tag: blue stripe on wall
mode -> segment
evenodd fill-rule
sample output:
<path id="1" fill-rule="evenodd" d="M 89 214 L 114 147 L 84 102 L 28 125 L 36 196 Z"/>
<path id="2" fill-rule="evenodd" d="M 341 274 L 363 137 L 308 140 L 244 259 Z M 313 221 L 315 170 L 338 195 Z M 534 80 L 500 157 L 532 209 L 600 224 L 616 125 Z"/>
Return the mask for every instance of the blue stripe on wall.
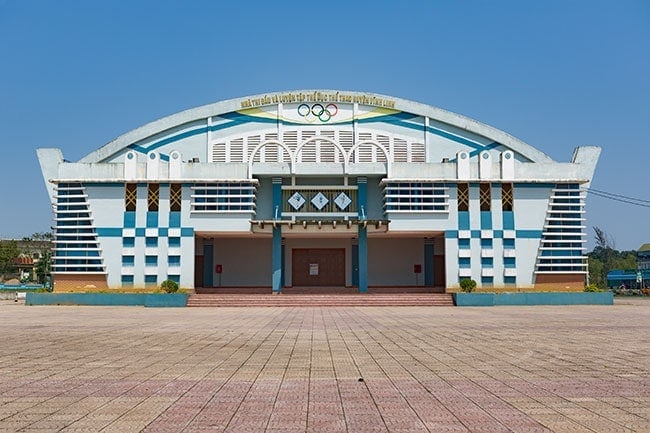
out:
<path id="1" fill-rule="evenodd" d="M 516 238 L 522 239 L 525 238 L 532 238 L 534 239 L 542 237 L 542 230 L 515 230 Z M 458 230 L 445 230 L 445 238 L 452 239 L 458 238 Z M 481 230 L 471 230 L 471 238 L 477 239 L 481 239 Z M 503 231 L 500 230 L 496 230 L 493 232 L 494 238 L 501 238 L 503 235 Z M 508 240 L 504 240 L 504 245 L 506 241 L 511 242 Z"/>
<path id="2" fill-rule="evenodd" d="M 101 227 L 96 229 L 97 235 L 103 237 L 122 237 L 123 229 L 119 227 Z M 193 236 L 194 234 L 193 228 L 189 227 L 182 227 L 181 230 L 181 236 L 186 237 Z M 135 235 L 137 237 L 145 237 L 145 227 L 134 228 L 136 232 Z M 160 237 L 168 236 L 168 232 L 169 228 L 165 227 L 158 227 L 158 232 Z"/>
<path id="3" fill-rule="evenodd" d="M 122 235 L 122 228 L 97 228 L 96 231 L 97 235 L 101 237 L 121 237 Z"/>
<path id="4" fill-rule="evenodd" d="M 136 216 L 136 212 L 132 211 L 125 211 L 124 214 L 123 226 L 126 228 L 135 228 Z"/>
<path id="5" fill-rule="evenodd" d="M 484 230 L 488 230 L 492 228 L 492 215 L 491 211 L 481 211 L 480 213 L 480 217 L 481 229 Z"/>
<path id="6" fill-rule="evenodd" d="M 469 212 L 467 211 L 459 211 L 458 214 L 458 226 L 459 230 L 469 230 L 470 228 L 470 219 Z"/>
<path id="7" fill-rule="evenodd" d="M 516 237 L 519 238 L 541 238 L 542 236 L 542 231 L 540 230 L 516 230 Z"/>
<path id="8" fill-rule="evenodd" d="M 506 230 L 514 230 L 515 226 L 514 225 L 514 212 L 512 211 L 503 211 L 503 229 Z"/>
<path id="9" fill-rule="evenodd" d="M 147 212 L 146 215 L 146 227 L 149 228 L 156 228 L 158 225 L 158 213 L 157 211 L 155 212 Z"/>

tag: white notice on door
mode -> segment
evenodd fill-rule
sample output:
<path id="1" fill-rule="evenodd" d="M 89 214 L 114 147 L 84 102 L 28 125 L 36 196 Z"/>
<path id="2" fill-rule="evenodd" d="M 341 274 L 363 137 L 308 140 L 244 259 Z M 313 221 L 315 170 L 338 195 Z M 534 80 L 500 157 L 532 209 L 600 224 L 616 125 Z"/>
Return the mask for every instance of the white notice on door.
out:
<path id="1" fill-rule="evenodd" d="M 313 263 L 309 265 L 309 275 L 312 276 L 318 276 L 319 272 L 319 270 L 318 263 Z"/>

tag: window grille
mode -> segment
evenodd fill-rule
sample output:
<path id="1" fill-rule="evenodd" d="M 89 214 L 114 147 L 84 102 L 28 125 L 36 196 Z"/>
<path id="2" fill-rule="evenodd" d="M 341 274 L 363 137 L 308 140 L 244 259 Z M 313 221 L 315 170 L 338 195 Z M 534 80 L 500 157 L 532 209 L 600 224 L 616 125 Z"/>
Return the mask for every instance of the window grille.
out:
<path id="1" fill-rule="evenodd" d="M 384 207 L 386 212 L 432 213 L 445 213 L 449 211 L 449 200 L 448 189 L 445 184 L 441 183 L 425 182 L 387 182 L 384 192 L 385 196 L 385 202 Z"/>
<path id="2" fill-rule="evenodd" d="M 469 211 L 469 187 L 468 183 L 458 183 L 458 211 Z"/>
<path id="3" fill-rule="evenodd" d="M 148 197 L 147 201 L 148 205 L 148 211 L 154 212 L 159 210 L 159 184 L 155 183 L 150 183 L 148 186 Z"/>
<path id="4" fill-rule="evenodd" d="M 125 189 L 125 211 L 136 211 L 137 195 L 137 184 L 133 183 L 127 183 Z"/>
<path id="5" fill-rule="evenodd" d="M 181 184 L 175 183 L 170 185 L 170 211 L 175 212 L 181 211 L 182 193 Z"/>
<path id="6" fill-rule="evenodd" d="M 491 188 L 489 183 L 480 183 L 480 198 L 479 196 L 480 203 L 480 211 L 491 211 Z"/>
<path id="7" fill-rule="evenodd" d="M 502 183 L 502 211 L 513 211 L 513 196 L 512 183 Z"/>

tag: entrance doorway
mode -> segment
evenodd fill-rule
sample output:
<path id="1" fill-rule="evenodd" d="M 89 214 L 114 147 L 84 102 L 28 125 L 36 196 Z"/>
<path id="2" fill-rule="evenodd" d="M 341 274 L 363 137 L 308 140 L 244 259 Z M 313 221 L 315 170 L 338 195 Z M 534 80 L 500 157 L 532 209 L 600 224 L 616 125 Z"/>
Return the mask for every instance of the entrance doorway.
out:
<path id="1" fill-rule="evenodd" d="M 292 286 L 345 286 L 345 248 L 330 248 L 314 249 L 301 248 L 292 250 Z"/>

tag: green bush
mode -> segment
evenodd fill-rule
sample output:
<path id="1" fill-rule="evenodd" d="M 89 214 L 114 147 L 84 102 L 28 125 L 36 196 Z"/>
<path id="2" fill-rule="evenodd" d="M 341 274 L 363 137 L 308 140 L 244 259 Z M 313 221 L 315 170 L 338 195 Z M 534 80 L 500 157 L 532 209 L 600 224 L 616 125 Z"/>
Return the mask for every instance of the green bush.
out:
<path id="1" fill-rule="evenodd" d="M 160 287 L 164 292 L 169 293 L 173 293 L 177 292 L 179 288 L 178 284 L 174 281 L 169 279 L 162 282 Z"/>
<path id="2" fill-rule="evenodd" d="M 600 292 L 602 291 L 597 285 L 593 284 L 590 284 L 586 286 L 585 285 L 584 292 Z"/>
<path id="3" fill-rule="evenodd" d="M 468 293 L 472 292 L 476 288 L 477 284 L 475 280 L 471 279 L 464 279 L 460 281 L 460 287 L 462 291 Z"/>

